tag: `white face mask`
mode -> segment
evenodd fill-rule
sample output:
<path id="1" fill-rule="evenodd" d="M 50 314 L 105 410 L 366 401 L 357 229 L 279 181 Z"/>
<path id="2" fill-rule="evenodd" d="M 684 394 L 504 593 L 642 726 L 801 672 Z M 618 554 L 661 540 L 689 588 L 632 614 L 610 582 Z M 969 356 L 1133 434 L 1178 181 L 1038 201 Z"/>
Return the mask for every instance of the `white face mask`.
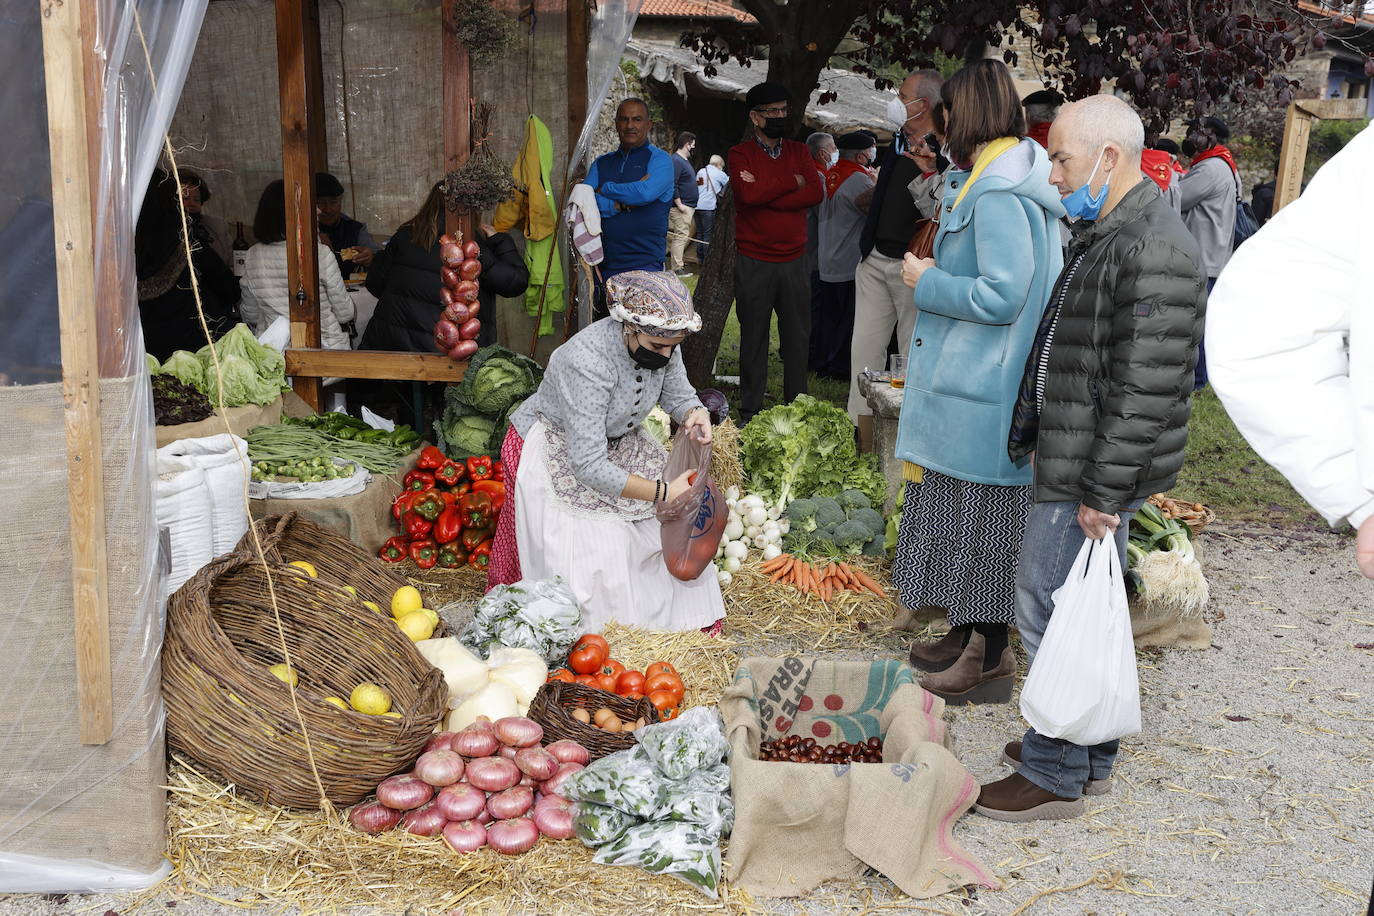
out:
<path id="1" fill-rule="evenodd" d="M 872 167 L 877 158 L 877 153 L 876 148 L 872 148 L 866 151 L 867 161 L 864 167 Z"/>
<path id="2" fill-rule="evenodd" d="M 838 149 L 830 153 L 828 160 L 828 166 L 832 168 L 836 165 L 839 160 L 839 156 Z"/>
<path id="3" fill-rule="evenodd" d="M 910 117 L 906 103 L 897 95 L 889 99 L 886 108 L 886 117 L 890 121 L 899 129 L 904 126 Z"/>

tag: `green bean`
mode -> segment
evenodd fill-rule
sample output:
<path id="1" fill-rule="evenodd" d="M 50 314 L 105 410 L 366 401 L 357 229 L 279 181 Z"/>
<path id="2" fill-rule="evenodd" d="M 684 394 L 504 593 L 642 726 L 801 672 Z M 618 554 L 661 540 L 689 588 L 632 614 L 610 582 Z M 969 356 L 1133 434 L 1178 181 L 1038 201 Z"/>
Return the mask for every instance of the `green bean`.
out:
<path id="1" fill-rule="evenodd" d="M 335 457 L 354 462 L 372 472 L 388 473 L 397 470 L 407 451 L 386 444 L 362 442 L 355 439 L 343 439 L 320 430 L 302 426 L 282 424 L 253 428 L 247 435 L 250 458 L 255 461 L 296 461 Z"/>

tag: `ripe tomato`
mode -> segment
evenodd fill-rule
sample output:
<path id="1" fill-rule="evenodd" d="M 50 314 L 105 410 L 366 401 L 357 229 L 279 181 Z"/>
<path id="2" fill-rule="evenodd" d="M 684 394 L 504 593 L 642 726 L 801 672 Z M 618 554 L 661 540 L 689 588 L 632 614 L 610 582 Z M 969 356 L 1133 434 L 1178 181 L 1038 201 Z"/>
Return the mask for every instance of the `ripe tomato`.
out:
<path id="1" fill-rule="evenodd" d="M 644 698 L 644 694 L 637 691 L 631 691 L 619 695 L 632 702 L 636 702 L 639 700 Z"/>
<path id="2" fill-rule="evenodd" d="M 599 673 L 606 675 L 610 675 L 614 678 L 618 678 L 623 673 L 627 670 L 623 663 L 613 659 L 607 659 L 603 664 Z"/>
<path id="3" fill-rule="evenodd" d="M 645 689 L 651 693 L 655 691 L 666 691 L 674 697 L 675 703 L 680 703 L 685 693 L 685 687 L 679 676 L 675 674 L 666 674 L 660 673 L 646 678 Z"/>
<path id="4" fill-rule="evenodd" d="M 603 691 L 614 693 L 616 686 L 616 678 L 608 674 L 594 675 L 594 686 Z"/>
<path id="5" fill-rule="evenodd" d="M 603 637 L 598 634 L 583 634 L 574 645 L 574 649 L 585 645 L 592 645 L 597 647 L 601 650 L 603 660 L 609 657 L 610 653 L 610 648 L 608 643 Z"/>
<path id="6" fill-rule="evenodd" d="M 660 721 L 670 721 L 678 717 L 680 713 L 680 709 L 676 707 L 660 712 Z"/>
<path id="7" fill-rule="evenodd" d="M 675 708 L 678 703 L 670 692 L 662 690 L 655 690 L 648 693 L 648 698 L 658 711 L 661 719 L 666 711 Z"/>
<path id="8" fill-rule="evenodd" d="M 569 666 L 574 672 L 584 675 L 592 675 L 598 673 L 606 658 L 601 648 L 597 646 L 579 643 L 569 655 Z"/>
<path id="9" fill-rule="evenodd" d="M 677 675 L 676 669 L 669 663 L 661 661 L 656 661 L 649 665 L 644 671 L 646 678 L 650 678 L 658 674 L 666 673 Z"/>
<path id="10" fill-rule="evenodd" d="M 575 680 L 574 674 L 566 668 L 559 668 L 549 674 L 548 681 L 559 681 L 572 684 Z"/>
<path id="11" fill-rule="evenodd" d="M 637 671 L 625 671 L 618 676 L 616 683 L 616 692 L 622 696 L 626 696 L 630 693 L 636 693 L 643 695 L 646 679 L 644 675 Z"/>
<path id="12" fill-rule="evenodd" d="M 577 684 L 590 687 L 596 687 L 595 679 L 592 675 L 580 674 L 574 678 L 574 682 Z"/>

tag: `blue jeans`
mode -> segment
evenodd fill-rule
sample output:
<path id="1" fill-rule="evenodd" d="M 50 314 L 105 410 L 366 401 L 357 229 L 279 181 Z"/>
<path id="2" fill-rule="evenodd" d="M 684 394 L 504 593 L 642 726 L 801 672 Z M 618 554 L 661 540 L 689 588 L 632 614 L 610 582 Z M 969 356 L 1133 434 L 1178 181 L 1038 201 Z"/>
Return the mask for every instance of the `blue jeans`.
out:
<path id="1" fill-rule="evenodd" d="M 1208 385 L 1208 376 L 1205 353 L 1205 341 L 1200 339 L 1194 376 L 1194 391 L 1199 390 Z M 1206 286 L 1209 297 L 1217 278 L 1211 277 L 1206 280 Z"/>
<path id="2" fill-rule="evenodd" d="M 697 244 L 697 249 L 699 266 L 704 264 L 708 252 L 716 215 L 715 210 L 703 210 L 697 209 L 695 213 L 697 228 L 697 238 L 701 240 Z"/>
<path id="3" fill-rule="evenodd" d="M 1033 502 L 1027 517 L 1016 582 L 1016 619 L 1029 666 L 1033 662 L 1053 610 L 1052 594 L 1064 582 L 1086 537 L 1077 521 L 1079 503 L 1075 501 Z M 1108 778 L 1119 747 L 1118 739 L 1089 747 L 1040 735 L 1029 728 L 1022 740 L 1020 775 L 1053 794 L 1067 798 L 1079 798 L 1087 780 Z M 1124 571 L 1126 563 L 1125 554 L 1130 520 L 1144 499 L 1132 501 L 1119 515 L 1121 520 L 1114 537 Z"/>

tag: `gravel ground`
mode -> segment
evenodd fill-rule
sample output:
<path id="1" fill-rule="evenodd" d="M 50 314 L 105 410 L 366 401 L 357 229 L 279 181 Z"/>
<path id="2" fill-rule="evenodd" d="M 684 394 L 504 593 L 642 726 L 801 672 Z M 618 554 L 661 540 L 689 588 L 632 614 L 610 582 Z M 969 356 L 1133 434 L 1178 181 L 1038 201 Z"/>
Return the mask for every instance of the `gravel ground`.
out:
<path id="1" fill-rule="evenodd" d="M 1374 652 L 1355 645 L 1374 643 L 1374 585 L 1354 572 L 1352 539 L 1323 532 L 1242 532 L 1217 524 L 1206 534 L 1204 564 L 1212 587 L 1213 647 L 1204 651 L 1149 651 L 1140 656 L 1145 732 L 1123 742 L 1113 794 L 1089 800 L 1087 816 L 1073 821 L 1012 825 L 969 815 L 960 822 L 956 835 L 1005 882 L 1001 890 L 915 902 L 894 897 L 890 883 L 876 877 L 861 885 L 826 885 L 805 899 L 772 903 L 783 913 L 865 913 L 1038 914 L 1364 914 L 1374 868 Z M 997 762 L 1002 743 L 1021 737 L 1014 705 L 961 708 L 950 714 L 959 756 L 982 782 L 1007 773 Z M 0 899 L 0 916 L 127 913 L 134 897 L 93 895 L 48 899 L 29 895 Z M 225 916 L 259 910 L 210 901 L 172 887 L 138 907 L 138 913 L 174 912 L 183 916 Z M 233 901 L 236 889 L 223 888 L 214 895 Z"/>

